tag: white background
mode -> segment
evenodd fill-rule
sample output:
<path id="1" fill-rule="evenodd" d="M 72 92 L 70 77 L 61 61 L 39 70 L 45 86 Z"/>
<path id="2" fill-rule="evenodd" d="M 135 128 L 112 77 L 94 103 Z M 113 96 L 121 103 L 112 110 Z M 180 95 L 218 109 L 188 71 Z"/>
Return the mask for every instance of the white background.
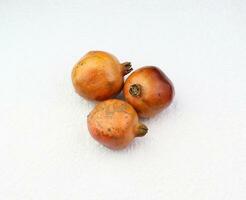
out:
<path id="1" fill-rule="evenodd" d="M 103 0 L 72 0 L 68 1 L 48 0 L 0 0 L 0 200 L 165 200 L 246 200 L 246 10 L 246 0 L 209 0 L 205 1 L 189 0 L 185 1 L 171 0 L 135 0 L 129 1 Z M 135 69 L 145 65 L 155 65 L 161 67 L 174 83 L 176 90 L 175 100 L 171 107 L 154 118 L 145 121 L 149 128 L 149 133 L 143 138 L 138 138 L 125 150 L 116 152 L 106 149 L 91 138 L 87 130 L 86 116 L 95 105 L 75 95 L 70 79 L 71 69 L 75 62 L 89 50 L 103 50 L 113 53 L 122 61 L 131 61 Z"/>

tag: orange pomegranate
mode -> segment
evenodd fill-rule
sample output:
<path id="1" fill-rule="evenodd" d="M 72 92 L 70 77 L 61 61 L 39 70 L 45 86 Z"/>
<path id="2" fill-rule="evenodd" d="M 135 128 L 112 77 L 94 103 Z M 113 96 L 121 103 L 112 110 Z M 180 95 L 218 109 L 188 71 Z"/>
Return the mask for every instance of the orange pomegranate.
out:
<path id="1" fill-rule="evenodd" d="M 161 111 L 168 106 L 172 102 L 174 95 L 174 88 L 172 83 L 168 77 L 158 68 L 153 66 L 147 66 L 139 69 L 133 72 L 127 79 L 125 83 L 123 91 L 126 101 L 133 106 L 138 113 L 140 117 L 145 117 L 147 118 L 153 116 Z"/>
<path id="2" fill-rule="evenodd" d="M 121 100 L 115 99 L 111 99 L 99 103 L 96 106 L 87 117 L 87 121 L 88 129 L 92 137 L 100 143 L 107 147 L 111 149 L 120 149 L 124 148 L 136 137 L 140 137 L 145 135 L 148 131 L 147 127 L 143 124 L 139 123 L 137 114 L 133 107 L 126 102 Z"/>
<path id="3" fill-rule="evenodd" d="M 132 71 L 131 64 L 127 62 L 121 64 L 116 57 L 109 53 L 101 51 L 90 51 L 79 60 L 75 65 L 72 71 L 72 81 L 76 92 L 81 96 L 87 99 L 94 100 L 104 100 L 114 96 L 118 94 L 121 90 L 123 86 L 124 82 L 124 76 Z"/>

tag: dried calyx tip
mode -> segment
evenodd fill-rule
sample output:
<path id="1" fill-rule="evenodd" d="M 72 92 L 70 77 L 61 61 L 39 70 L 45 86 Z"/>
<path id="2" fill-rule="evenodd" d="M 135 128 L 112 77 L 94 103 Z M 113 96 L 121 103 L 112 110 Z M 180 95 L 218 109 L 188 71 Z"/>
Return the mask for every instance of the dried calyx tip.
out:
<path id="1" fill-rule="evenodd" d="M 134 84 L 130 86 L 129 92 L 132 96 L 137 97 L 139 97 L 141 94 L 141 85 L 139 84 Z"/>
<path id="2" fill-rule="evenodd" d="M 130 62 L 125 62 L 121 64 L 124 66 L 124 75 L 126 75 L 132 71 L 133 70 L 132 66 Z"/>
<path id="3" fill-rule="evenodd" d="M 138 127 L 138 131 L 136 135 L 136 137 L 140 137 L 145 136 L 148 131 L 148 129 L 146 125 L 142 124 L 141 123 Z"/>

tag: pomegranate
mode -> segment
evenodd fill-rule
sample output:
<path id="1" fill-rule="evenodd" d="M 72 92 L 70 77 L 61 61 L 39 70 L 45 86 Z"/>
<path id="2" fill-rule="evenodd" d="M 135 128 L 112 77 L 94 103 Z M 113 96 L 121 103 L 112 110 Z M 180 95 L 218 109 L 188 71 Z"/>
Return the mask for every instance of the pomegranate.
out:
<path id="1" fill-rule="evenodd" d="M 116 57 L 109 53 L 101 51 L 90 51 L 80 59 L 74 67 L 72 71 L 72 81 L 76 92 L 81 96 L 87 99 L 94 100 L 104 100 L 112 97 L 116 95 L 120 92 L 123 87 L 124 81 L 124 76 L 132 70 L 130 62 L 126 62 L 121 64 Z"/>
<path id="2" fill-rule="evenodd" d="M 143 124 L 139 123 L 137 113 L 131 105 L 124 101 L 116 99 L 111 99 L 98 103 L 96 106 L 89 114 L 87 120 L 88 129 L 92 137 L 100 143 L 107 147 L 111 149 L 120 149 L 124 148 L 136 137 L 140 137 L 145 135 L 148 131 L 147 127 Z"/>
<path id="3" fill-rule="evenodd" d="M 168 106 L 172 102 L 174 95 L 174 88 L 172 83 L 168 77 L 158 68 L 153 66 L 147 66 L 139 69 L 133 72 L 127 79 L 125 83 L 123 91 L 126 101 L 133 106 L 139 115 L 146 118 L 151 117 L 158 113 Z"/>

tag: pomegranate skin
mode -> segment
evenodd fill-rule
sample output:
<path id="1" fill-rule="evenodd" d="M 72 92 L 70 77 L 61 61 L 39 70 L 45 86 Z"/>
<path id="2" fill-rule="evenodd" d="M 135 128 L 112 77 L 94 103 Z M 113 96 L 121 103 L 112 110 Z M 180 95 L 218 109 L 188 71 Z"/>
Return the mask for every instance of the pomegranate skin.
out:
<path id="1" fill-rule="evenodd" d="M 132 140 L 136 137 L 144 136 L 147 132 L 147 128 L 145 125 L 138 123 L 138 116 L 136 112 L 132 106 L 125 102 L 120 100 L 115 99 L 111 99 L 102 102 L 96 105 L 96 106 L 87 117 L 87 121 L 88 129 L 91 135 L 94 139 L 108 148 L 116 150 L 125 148 Z"/>
<path id="2" fill-rule="evenodd" d="M 130 62 L 126 62 L 121 64 L 115 56 L 109 53 L 102 51 L 90 51 L 85 55 L 77 62 L 73 68 L 71 76 L 73 85 L 77 93 L 81 96 L 89 100 L 95 100 L 99 101 L 103 100 L 108 99 L 118 94 L 121 90 L 123 86 L 124 82 L 124 75 L 128 74 L 132 70 Z"/>
<path id="3" fill-rule="evenodd" d="M 171 81 L 159 68 L 152 66 L 147 66 L 138 69 L 131 74 L 127 79 L 124 86 L 123 90 L 126 101 L 134 107 L 140 117 L 148 118 L 153 116 L 160 112 L 164 109 L 170 105 L 174 97 L 174 87 Z"/>

